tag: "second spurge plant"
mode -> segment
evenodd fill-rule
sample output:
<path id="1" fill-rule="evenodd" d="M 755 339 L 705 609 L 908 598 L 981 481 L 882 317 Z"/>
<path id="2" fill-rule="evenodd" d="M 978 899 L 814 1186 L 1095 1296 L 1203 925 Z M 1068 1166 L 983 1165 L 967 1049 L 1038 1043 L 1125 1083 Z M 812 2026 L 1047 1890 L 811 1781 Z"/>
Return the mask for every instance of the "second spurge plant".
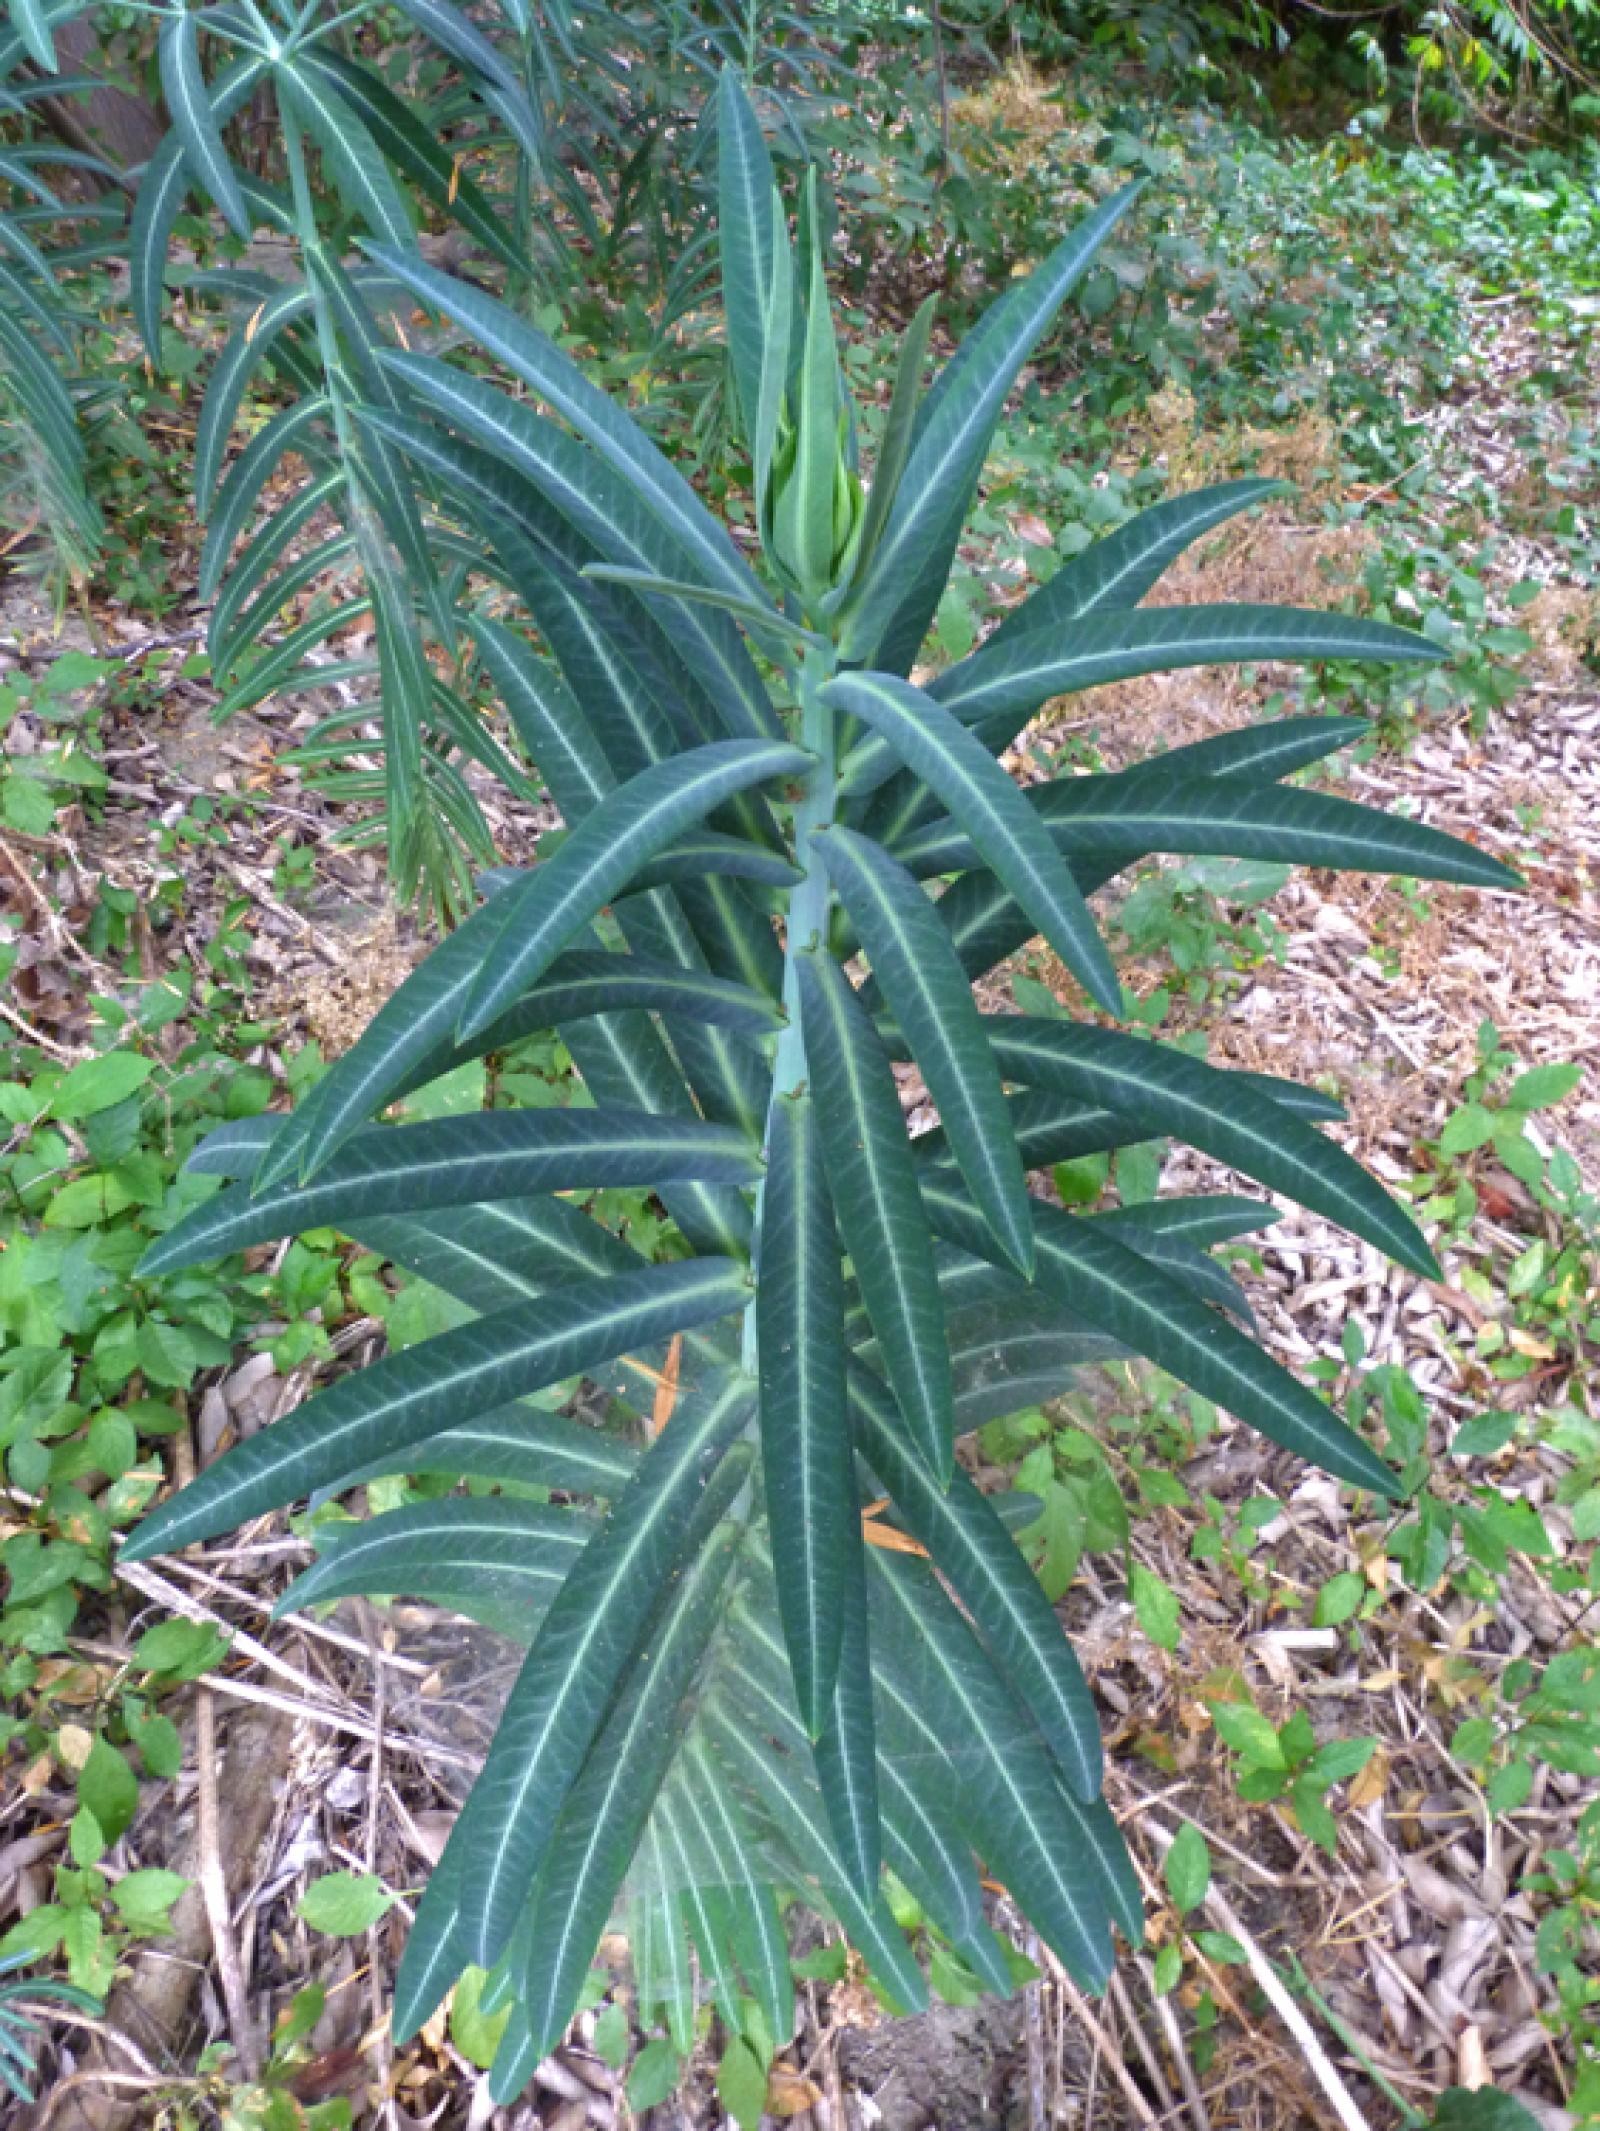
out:
<path id="1" fill-rule="evenodd" d="M 423 963 L 293 1116 L 226 1128 L 200 1161 L 237 1181 L 156 1248 L 165 1268 L 333 1222 L 460 1302 L 458 1327 L 351 1375 L 226 1457 L 145 1522 L 131 1553 L 181 1546 L 305 1495 L 389 1471 L 532 1483 L 556 1496 L 456 1494 L 334 1529 L 290 1605 L 356 1592 L 421 1594 L 532 1636 L 483 1771 L 420 1905 L 399 1980 L 396 2031 L 413 2031 L 469 1963 L 495 1969 L 486 2002 L 515 2004 L 493 2077 L 508 2096 L 561 2036 L 624 1882 L 644 2000 L 681 1993 L 687 1933 L 722 2004 L 753 1996 L 778 2037 L 793 2019 L 777 1887 L 838 1919 L 892 2003 L 914 2008 L 925 1985 L 880 1884 L 887 1863 L 978 1977 L 1004 1992 L 1010 1972 L 982 1908 L 980 1869 L 1002 1882 L 1071 1972 L 1093 1988 L 1110 1972 L 1113 1922 L 1138 1935 L 1140 1896 L 1101 1793 L 1096 1712 L 1061 1627 L 998 1514 L 953 1456 L 959 1433 L 1055 1391 L 1086 1356 L 1142 1355 L 1286 1448 L 1365 1490 L 1393 1492 L 1389 1468 L 1248 1336 L 1244 1298 L 1206 1251 L 1273 1218 L 1261 1199 L 1193 1196 L 1074 1216 L 1029 1194 L 1031 1169 L 1158 1136 L 1180 1139 L 1432 1274 L 1426 1242 L 1371 1178 L 1315 1129 L 1338 1105 L 1088 1021 L 984 1012 L 973 980 L 1039 933 L 1107 1016 L 1122 996 L 1086 896 L 1150 852 L 1217 853 L 1511 887 L 1515 877 L 1464 843 L 1281 780 L 1360 734 L 1359 720 L 1293 718 L 1176 749 L 1131 771 L 1017 788 L 997 758 L 1052 697 L 1140 673 L 1230 660 L 1436 657 L 1424 639 L 1378 623 L 1281 607 L 1140 605 L 1174 556 L 1273 485 L 1238 480 L 1157 506 L 1068 563 L 972 654 L 923 689 L 907 678 L 944 586 L 996 421 L 1021 367 L 1135 191 L 1111 197 L 988 313 L 924 394 L 927 313 L 911 328 L 870 487 L 860 481 L 810 203 L 797 262 L 758 123 L 732 78 L 720 90 L 721 234 L 731 367 L 752 459 L 766 574 L 755 572 L 669 462 L 553 345 L 493 298 L 396 251 L 378 262 L 518 381 L 516 396 L 432 354 L 384 356 L 432 430 L 372 406 L 362 419 L 441 481 L 483 556 L 482 581 L 522 602 L 540 637 L 476 612 L 467 625 L 568 824 L 555 855 L 508 881 Z M 457 1065 L 558 1027 L 594 1105 L 372 1125 L 387 1105 Z M 678 1254 L 652 1264 L 570 1195 L 615 1185 L 654 1187 L 677 1224 Z M 582 1375 L 630 1390 L 638 1425 L 597 1427 L 529 1401 Z M 938 1111 L 939 1129 L 909 1138 L 894 1067 L 912 1062 Z"/>

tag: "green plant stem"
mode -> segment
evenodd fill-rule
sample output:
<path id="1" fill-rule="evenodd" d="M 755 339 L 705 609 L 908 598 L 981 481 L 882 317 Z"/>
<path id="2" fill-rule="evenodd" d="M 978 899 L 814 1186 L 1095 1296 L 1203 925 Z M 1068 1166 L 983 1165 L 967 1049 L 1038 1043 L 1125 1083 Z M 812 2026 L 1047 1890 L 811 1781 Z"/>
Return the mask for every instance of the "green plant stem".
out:
<path id="1" fill-rule="evenodd" d="M 1291 1968 L 1285 1979 L 1288 1987 L 1306 1998 L 1341 2044 L 1361 2065 L 1364 2071 L 1400 2114 L 1405 2131 L 1413 2131 L 1424 2123 L 1424 2118 L 1385 2077 L 1356 2042 L 1349 2030 L 1315 1986 L 1299 1960 L 1291 1955 Z"/>
<path id="2" fill-rule="evenodd" d="M 301 41 L 309 45 L 321 43 L 329 39 L 339 30 L 354 22 L 366 20 L 377 12 L 378 0 L 358 0 L 358 4 L 345 8 L 326 22 L 318 24 Z"/>
<path id="3" fill-rule="evenodd" d="M 833 643 L 815 640 L 807 643 L 797 679 L 801 717 L 800 744 L 817 758 L 794 814 L 795 863 L 805 872 L 790 901 L 786 934 L 783 1003 L 788 1019 L 777 1043 L 768 1116 L 769 1140 L 773 1105 L 803 1086 L 806 1075 L 806 1056 L 800 1015 L 798 955 L 827 940 L 831 892 L 826 869 L 810 843 L 813 831 L 831 824 L 837 802 L 834 713 L 821 695 L 837 668 L 837 651 Z M 758 1358 L 754 1303 L 746 1309 L 743 1333 L 743 1366 L 754 1375 Z M 754 1255 L 759 1266 L 763 1193 L 758 1186 L 755 1214 Z"/>
<path id="4" fill-rule="evenodd" d="M 520 138 L 514 138 L 513 229 L 514 247 L 524 266 L 507 280 L 506 301 L 514 307 L 531 315 L 534 309 L 535 279 L 533 270 L 534 174 L 527 149 Z M 539 93 L 534 74 L 533 30 L 531 21 L 521 36 L 520 55 L 523 82 L 530 104 L 539 109 Z"/>

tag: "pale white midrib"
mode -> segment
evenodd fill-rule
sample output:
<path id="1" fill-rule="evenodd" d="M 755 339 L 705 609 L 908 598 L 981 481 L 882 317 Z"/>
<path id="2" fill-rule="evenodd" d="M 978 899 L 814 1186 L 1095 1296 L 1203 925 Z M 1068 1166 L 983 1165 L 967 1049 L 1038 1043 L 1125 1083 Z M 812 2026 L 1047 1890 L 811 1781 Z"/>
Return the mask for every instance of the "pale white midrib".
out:
<path id="1" fill-rule="evenodd" d="M 323 1558 L 329 1568 L 327 1582 L 338 1582 L 349 1569 L 366 1574 L 373 1560 L 420 1537 L 445 1538 L 458 1545 L 476 1539 L 526 1544 L 539 1541 L 576 1554 L 584 1549 L 593 1532 L 577 1528 L 569 1532 L 556 1527 L 518 1530 L 504 1523 L 452 1524 L 432 1530 L 425 1527 L 402 1534 L 375 1534 L 347 1544 Z M 485 1569 L 531 1581 L 562 1581 L 566 1570 L 522 1560 L 500 1562 L 486 1557 L 435 1560 L 418 1573 L 430 1576 Z M 307 1574 L 314 1577 L 323 1564 L 320 1560 Z"/>

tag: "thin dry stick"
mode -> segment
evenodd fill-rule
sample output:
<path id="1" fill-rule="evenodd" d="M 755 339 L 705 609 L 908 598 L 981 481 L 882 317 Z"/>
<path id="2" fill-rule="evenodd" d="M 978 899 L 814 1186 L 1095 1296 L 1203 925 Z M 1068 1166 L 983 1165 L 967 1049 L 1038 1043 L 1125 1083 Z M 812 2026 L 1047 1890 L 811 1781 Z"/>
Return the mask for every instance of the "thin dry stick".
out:
<path id="1" fill-rule="evenodd" d="M 291 1623 L 294 1633 L 335 1646 L 372 1664 L 425 1677 L 432 1668 L 426 1663 L 383 1650 L 375 1641 L 343 1632 L 326 1623 L 297 1616 Z M 262 1604 L 258 1595 L 210 1573 L 183 1557 L 169 1558 L 168 1567 L 172 1572 L 262 1614 L 270 1616 L 271 1608 Z"/>
<path id="2" fill-rule="evenodd" d="M 1114 1971 L 1110 1980 L 1110 1993 L 1117 2005 L 1164 2113 L 1170 2113 L 1175 2105 L 1175 2100 L 1120 1973 Z"/>
<path id="3" fill-rule="evenodd" d="M 115 1575 L 148 1598 L 194 1622 L 212 1626 L 229 1637 L 232 1653 L 246 1656 L 320 1703 L 324 1691 L 318 1682 L 200 1600 L 142 1564 L 129 1564 L 117 1561 Z"/>
<path id="4" fill-rule="evenodd" d="M 1046 2106 L 1046 2071 L 1041 2004 L 1043 1976 L 1024 1991 L 1028 2079 L 1029 2131 L 1047 2131 L 1048 2121 Z M 1026 1946 L 1029 1955 L 1037 1964 L 1039 1943 L 1036 1934 L 1029 1932 Z"/>
<path id="5" fill-rule="evenodd" d="M 1138 2123 L 1148 2130 L 1159 2122 L 1156 2114 L 1126 2066 L 1120 2049 L 1108 2034 L 1087 2000 L 1067 1972 L 1046 1948 L 1047 1965 L 1057 1985 L 1069 2002 L 1079 2023 L 1091 2037 L 1121 2088 Z"/>
<path id="6" fill-rule="evenodd" d="M 74 2090 L 83 2087 L 130 2087 L 147 2091 L 157 2088 L 170 2088 L 174 2083 L 169 2076 L 120 2073 L 97 2068 L 75 2073 L 55 2085 L 45 2100 L 43 2112 L 38 2120 L 38 2131 L 47 2131 L 61 2105 Z"/>
<path id="7" fill-rule="evenodd" d="M 1184 1814 L 1213 1847 L 1233 1858 L 1243 1870 L 1261 1883 L 1277 1889 L 1292 1884 L 1285 1876 L 1265 1867 L 1207 1824 L 1201 1821 L 1185 1805 Z M 1119 1824 L 1125 1829 L 1132 1823 L 1141 1819 L 1159 1805 L 1193 1789 L 1188 1782 L 1178 1782 L 1153 1795 L 1135 1795 L 1133 1802 L 1118 1813 Z"/>
<path id="8" fill-rule="evenodd" d="M 310 1702 L 247 1682 L 216 1674 L 207 1679 L 211 1691 L 277 1709 L 291 1716 L 336 1731 L 371 1745 L 375 1736 L 370 1726 L 318 1703 Z M 482 1758 L 409 1735 L 389 1734 L 386 1741 L 391 1751 L 404 1752 L 449 1766 L 479 1771 Z"/>
<path id="9" fill-rule="evenodd" d="M 48 1051 L 69 1064 L 77 1062 L 93 1055 L 87 1047 L 66 1045 L 33 1026 L 5 1002 L 0 999 L 0 1015 L 20 1032 L 28 1043 Z"/>
<path id="10" fill-rule="evenodd" d="M 384 1980 L 380 1972 L 381 1960 L 380 1924 L 373 1926 L 367 1934 L 370 1973 L 369 2002 L 377 2042 L 379 2074 L 384 2096 L 381 2115 L 392 2131 L 398 2122 L 394 2094 L 395 2056 L 385 2006 Z M 365 1832 L 365 1860 L 367 1872 L 376 1875 L 378 1859 L 379 1810 L 384 1786 L 384 1739 L 388 1702 L 388 1676 L 381 1666 L 374 1669 L 373 1731 L 374 1740 L 368 1776 L 368 1807 Z"/>
<path id="11" fill-rule="evenodd" d="M 35 2011 L 55 2025 L 61 2025 L 94 2034 L 106 2046 L 121 2050 L 138 2069 L 139 2074 L 151 2084 L 160 2084 L 165 2076 L 129 2036 L 109 2024 L 105 2019 L 47 2001 L 40 2001 L 37 2006 L 25 1999 L 21 2002 L 25 2010 Z M 115 2076 L 86 2073 L 80 2077 Z"/>
<path id="12" fill-rule="evenodd" d="M 237 1945 L 233 1934 L 226 1875 L 222 1860 L 217 1786 L 215 1709 L 212 1694 L 205 1684 L 199 1684 L 196 1692 L 198 1881 L 207 1915 L 234 2047 L 247 2079 L 253 2081 L 260 2070 L 260 2050 L 247 1999 Z"/>
<path id="13" fill-rule="evenodd" d="M 1161 2027 L 1183 2091 L 1186 2105 L 1198 2131 L 1211 2131 L 1211 2120 L 1169 1998 L 1156 1991 L 1153 1969 L 1150 1963 L 1140 1960 L 1138 1967 L 1149 1992 L 1153 2009 Z"/>
<path id="14" fill-rule="evenodd" d="M 1295 2040 L 1309 2068 L 1345 2131 L 1373 2131 L 1324 2049 L 1322 2044 L 1285 1986 L 1275 1968 L 1214 1884 L 1205 1895 L 1205 1908 L 1219 1927 L 1237 1940 L 1261 1990 Z M 1150 1818 L 1144 1824 L 1163 1851 L 1170 1847 L 1175 1837 Z"/>

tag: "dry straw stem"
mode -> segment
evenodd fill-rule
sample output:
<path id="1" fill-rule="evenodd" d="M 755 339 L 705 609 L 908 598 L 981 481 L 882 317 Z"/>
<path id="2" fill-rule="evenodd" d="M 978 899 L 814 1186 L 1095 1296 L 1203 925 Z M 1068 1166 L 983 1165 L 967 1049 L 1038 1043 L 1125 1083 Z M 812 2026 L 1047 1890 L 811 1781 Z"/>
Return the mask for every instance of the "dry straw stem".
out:
<path id="1" fill-rule="evenodd" d="M 1236 1939 L 1261 1990 L 1290 2033 L 1345 2131 L 1374 2131 L 1284 1984 L 1278 1971 L 1248 1931 L 1232 1907 L 1213 1884 L 1207 1891 L 1203 1905 L 1217 1927 Z M 1148 1815 L 1143 1824 L 1164 1854 L 1175 1836 Z"/>

